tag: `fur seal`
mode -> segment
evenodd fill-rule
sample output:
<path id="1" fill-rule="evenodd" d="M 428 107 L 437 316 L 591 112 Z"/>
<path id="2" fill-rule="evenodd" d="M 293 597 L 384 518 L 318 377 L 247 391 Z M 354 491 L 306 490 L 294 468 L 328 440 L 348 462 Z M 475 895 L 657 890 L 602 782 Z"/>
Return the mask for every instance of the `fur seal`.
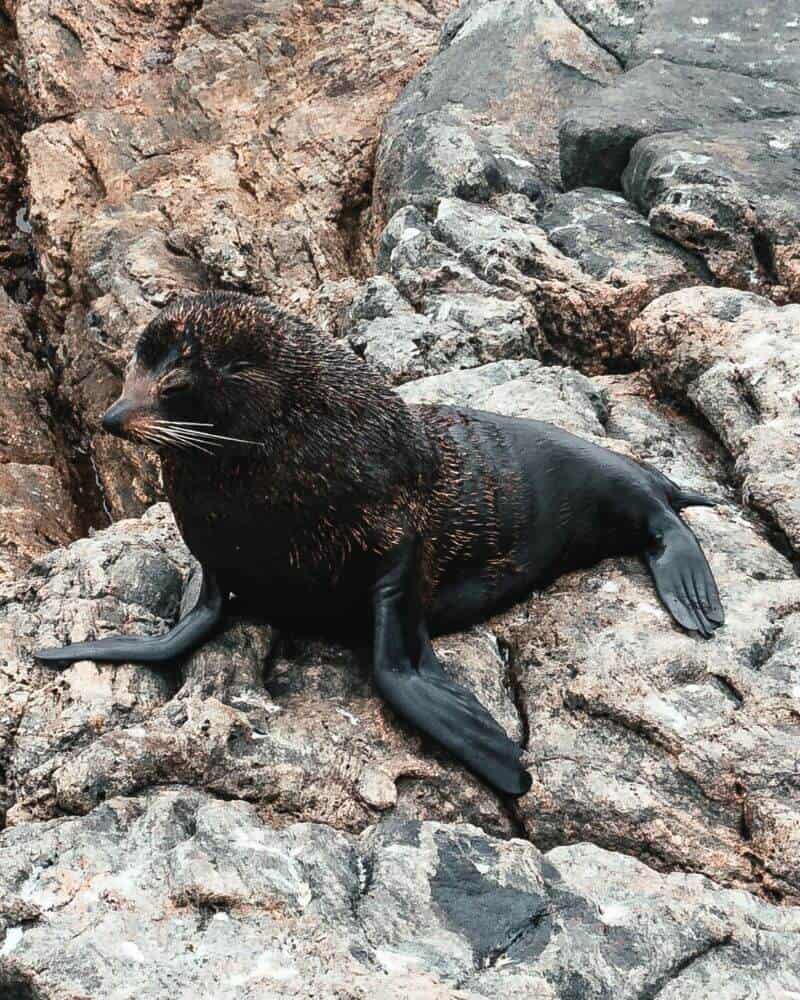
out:
<path id="1" fill-rule="evenodd" d="M 159 449 L 166 493 L 185 541 L 203 568 L 203 585 L 195 607 L 166 635 L 152 638 L 116 637 L 37 652 L 39 659 L 62 664 L 83 659 L 161 663 L 192 650 L 219 626 L 231 593 L 257 607 L 276 627 L 309 633 L 368 635 L 373 641 L 375 683 L 382 696 L 403 716 L 502 792 L 520 796 L 532 783 L 521 762 L 521 751 L 473 695 L 446 675 L 433 652 L 430 635 L 465 627 L 518 600 L 562 573 L 614 555 L 642 553 L 664 604 L 679 625 L 707 637 L 725 621 L 716 585 L 698 541 L 677 514 L 685 507 L 714 502 L 681 489 L 657 471 L 542 422 L 447 406 L 407 406 L 378 374 L 343 345 L 264 300 L 231 293 L 210 293 L 177 299 L 154 318 L 141 335 L 126 374 L 123 393 L 102 418 L 105 430 Z"/>

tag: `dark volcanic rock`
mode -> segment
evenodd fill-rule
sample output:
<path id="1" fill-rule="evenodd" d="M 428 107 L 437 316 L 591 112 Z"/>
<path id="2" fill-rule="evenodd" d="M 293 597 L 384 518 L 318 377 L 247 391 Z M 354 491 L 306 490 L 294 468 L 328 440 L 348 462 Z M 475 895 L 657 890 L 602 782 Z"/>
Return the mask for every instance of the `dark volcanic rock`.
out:
<path id="1" fill-rule="evenodd" d="M 648 295 L 654 297 L 677 288 L 707 280 L 710 276 L 702 261 L 653 231 L 639 213 L 620 196 L 594 188 L 582 188 L 553 198 L 542 213 L 540 224 L 555 247 L 580 265 L 582 271 L 594 278 L 618 286 L 639 282 L 648 284 Z"/>
<path id="2" fill-rule="evenodd" d="M 412 204 L 430 215 L 442 197 L 452 196 L 483 203 L 498 193 L 517 192 L 534 201 L 559 184 L 556 131 L 559 114 L 568 104 L 601 88 L 618 72 L 618 64 L 571 21 L 554 0 L 501 0 L 497 2 L 465 4 L 445 30 L 442 49 L 407 87 L 385 121 L 377 159 L 376 194 L 378 216 L 386 222 L 398 210 Z"/>
<path id="3" fill-rule="evenodd" d="M 630 58 L 631 65 L 655 56 L 679 63 L 733 71 L 768 81 L 783 81 L 800 86 L 800 20 L 797 10 L 783 0 L 724 0 L 655 0 L 635 40 Z"/>
<path id="4" fill-rule="evenodd" d="M 641 139 L 635 146 L 622 180 L 626 196 L 646 213 L 653 229 L 703 256 L 711 272 L 720 283 L 768 294 L 779 301 L 800 298 L 800 195 L 798 191 L 798 156 L 800 152 L 800 116 L 783 119 L 695 129 Z"/>
<path id="5" fill-rule="evenodd" d="M 633 146 L 641 138 L 654 134 L 764 118 L 778 118 L 796 114 L 800 106 L 800 89 L 793 86 L 722 70 L 675 64 L 661 59 L 649 59 L 618 78 L 600 94 L 572 105 L 562 117 L 559 133 L 561 176 L 566 189 L 588 185 L 618 190 Z"/>

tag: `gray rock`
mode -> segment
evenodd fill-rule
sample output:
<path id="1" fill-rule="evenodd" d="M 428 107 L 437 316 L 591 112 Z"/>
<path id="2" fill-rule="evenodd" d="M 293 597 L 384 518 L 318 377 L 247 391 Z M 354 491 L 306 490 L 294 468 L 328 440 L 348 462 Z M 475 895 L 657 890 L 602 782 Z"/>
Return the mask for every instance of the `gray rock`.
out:
<path id="1" fill-rule="evenodd" d="M 54 804 L 50 778 L 55 768 L 104 733 L 141 722 L 174 695 L 180 681 L 172 675 L 130 665 L 102 666 L 82 661 L 61 672 L 34 662 L 30 650 L 42 646 L 56 646 L 124 631 L 152 634 L 165 630 L 177 617 L 183 580 L 188 576 L 191 561 L 166 505 L 160 505 L 139 521 L 121 521 L 106 531 L 40 558 L 32 567 L 32 576 L 1 585 L 0 601 L 0 784 L 7 785 L 8 804 L 15 803 L 12 816 L 48 815 Z"/>
<path id="2" fill-rule="evenodd" d="M 626 196 L 647 214 L 652 229 L 701 254 L 717 281 L 740 288 L 767 293 L 779 301 L 800 296 L 800 250 L 798 242 L 800 203 L 796 182 L 797 159 L 800 148 L 800 116 L 778 120 L 709 127 L 645 138 L 636 143 L 622 180 Z"/>
<path id="3" fill-rule="evenodd" d="M 601 93 L 570 106 L 563 114 L 559 130 L 561 177 L 566 189 L 590 185 L 614 190 L 621 188 L 621 179 L 632 149 L 638 140 L 649 135 L 765 118 L 778 118 L 796 114 L 800 103 L 800 88 L 723 70 L 672 63 L 663 59 L 649 59 L 619 77 Z"/>
<path id="4" fill-rule="evenodd" d="M 431 216 L 441 198 L 449 195 L 481 203 L 502 192 L 519 192 L 536 202 L 543 192 L 559 184 L 556 134 L 558 115 L 569 103 L 604 86 L 618 70 L 617 62 L 577 27 L 553 0 L 498 0 L 490 3 L 468 3 L 447 23 L 441 50 L 407 87 L 384 122 L 376 169 L 376 199 L 379 218 L 386 221 L 398 210 L 412 204 Z"/>
<path id="5" fill-rule="evenodd" d="M 691 875 L 661 875 L 639 862 L 589 845 L 560 848 L 544 856 L 523 840 L 497 841 L 471 826 L 393 820 L 369 829 L 359 838 L 305 822 L 276 832 L 246 803 L 220 801 L 180 786 L 132 798 L 114 798 L 87 817 L 27 825 L 5 833 L 0 841 L 0 925 L 5 931 L 0 953 L 0 986 L 8 996 L 66 997 L 81 996 L 254 1000 L 265 997 L 442 1000 L 455 997 L 518 1000 L 530 997 L 616 996 L 628 1000 L 651 995 L 701 1000 L 710 980 L 717 995 L 767 997 L 772 989 L 800 988 L 796 943 L 800 909 L 775 907 Z"/>
<path id="6" fill-rule="evenodd" d="M 535 371 L 540 367 L 540 362 L 533 360 L 495 362 L 468 370 L 464 370 L 423 378 L 399 387 L 398 393 L 408 404 L 437 403 L 447 405 L 473 406 L 475 399 L 487 390 Z"/>
<path id="7" fill-rule="evenodd" d="M 344 330 L 355 350 L 399 383 L 506 359 L 538 358 L 580 365 L 590 371 L 626 362 L 630 355 L 629 323 L 650 300 L 670 290 L 699 283 L 708 276 L 701 260 L 654 232 L 622 197 L 596 189 L 584 189 L 550 198 L 537 225 L 508 205 L 510 213 L 452 198 L 442 198 L 430 223 L 412 206 L 394 215 L 382 236 L 379 259 L 383 275 L 364 284 L 353 300 Z"/>
<path id="8" fill-rule="evenodd" d="M 355 351 L 389 377 L 392 382 L 398 384 L 431 374 L 472 367 L 503 358 L 521 358 L 533 352 L 531 337 L 512 305 L 502 310 L 493 300 L 456 302 L 450 296 L 436 311 L 442 320 L 412 314 L 402 314 L 374 320 L 361 332 L 350 334 L 349 341 Z M 485 325 L 479 323 L 480 315 L 488 315 L 490 321 Z M 451 312 L 455 314 L 453 320 L 448 319 Z"/>
<path id="9" fill-rule="evenodd" d="M 582 188 L 568 193 L 554 196 L 542 214 L 540 223 L 551 243 L 572 260 L 576 261 L 587 275 L 613 285 L 647 282 L 648 293 L 654 297 L 677 288 L 699 283 L 709 277 L 707 270 L 699 259 L 653 231 L 639 213 L 620 196 L 594 188 Z"/>
<path id="10" fill-rule="evenodd" d="M 745 502 L 779 528 L 795 551 L 800 551 L 800 414 L 798 410 L 798 387 L 800 383 L 800 351 L 797 334 L 800 327 L 800 306 L 792 305 L 781 308 L 762 298 L 730 289 L 702 288 L 663 297 L 646 309 L 634 325 L 637 355 L 649 369 L 656 385 L 691 401 L 711 425 L 736 462 L 735 473 L 741 485 Z"/>
<path id="11" fill-rule="evenodd" d="M 800 57 L 797 52 L 800 39 L 800 20 L 795 9 L 780 0 L 755 4 L 747 0 L 728 0 L 723 4 L 710 0 L 655 0 L 634 41 L 630 59 L 632 65 L 654 56 L 677 63 L 727 70 L 765 80 L 800 84 Z"/>

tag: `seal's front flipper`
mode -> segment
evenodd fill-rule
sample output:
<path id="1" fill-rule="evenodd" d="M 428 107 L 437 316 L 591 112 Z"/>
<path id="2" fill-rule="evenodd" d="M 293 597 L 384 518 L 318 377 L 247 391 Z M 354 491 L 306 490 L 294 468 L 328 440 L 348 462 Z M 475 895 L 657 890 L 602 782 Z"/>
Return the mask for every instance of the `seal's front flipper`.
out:
<path id="1" fill-rule="evenodd" d="M 531 778 L 521 763 L 521 747 L 513 742 L 472 693 L 450 679 L 436 661 L 420 611 L 417 589 L 415 543 L 406 542 L 386 560 L 385 571 L 373 589 L 375 641 L 374 650 L 374 675 L 377 689 L 398 713 L 449 751 L 499 791 L 518 796 L 530 790 Z"/>
<path id="2" fill-rule="evenodd" d="M 35 659 L 62 667 L 80 660 L 110 662 L 164 663 L 187 653 L 201 644 L 216 629 L 223 619 L 224 599 L 214 575 L 203 568 L 202 582 L 196 603 L 183 619 L 173 628 L 162 636 L 146 637 L 127 636 L 112 637 L 90 642 L 72 644 L 59 648 L 39 650 L 34 653 Z"/>
<path id="3" fill-rule="evenodd" d="M 675 620 L 686 629 L 698 632 L 708 639 L 724 621 L 724 614 L 715 580 L 704 554 L 691 530 L 671 511 L 659 510 L 649 520 L 650 544 L 644 555 L 660 598 Z"/>

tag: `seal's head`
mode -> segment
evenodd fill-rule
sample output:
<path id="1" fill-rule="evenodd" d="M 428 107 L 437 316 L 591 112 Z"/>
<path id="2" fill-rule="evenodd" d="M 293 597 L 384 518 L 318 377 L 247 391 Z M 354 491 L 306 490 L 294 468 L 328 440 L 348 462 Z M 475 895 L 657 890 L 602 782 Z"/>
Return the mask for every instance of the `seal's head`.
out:
<path id="1" fill-rule="evenodd" d="M 178 298 L 156 316 L 142 332 L 126 370 L 122 395 L 106 412 L 102 420 L 103 430 L 121 437 L 144 442 L 159 449 L 174 448 L 207 453 L 244 444 L 258 444 L 271 387 L 270 363 L 281 312 L 264 300 L 227 293 L 212 293 Z M 253 385 L 259 385 L 259 414 L 253 413 Z"/>

